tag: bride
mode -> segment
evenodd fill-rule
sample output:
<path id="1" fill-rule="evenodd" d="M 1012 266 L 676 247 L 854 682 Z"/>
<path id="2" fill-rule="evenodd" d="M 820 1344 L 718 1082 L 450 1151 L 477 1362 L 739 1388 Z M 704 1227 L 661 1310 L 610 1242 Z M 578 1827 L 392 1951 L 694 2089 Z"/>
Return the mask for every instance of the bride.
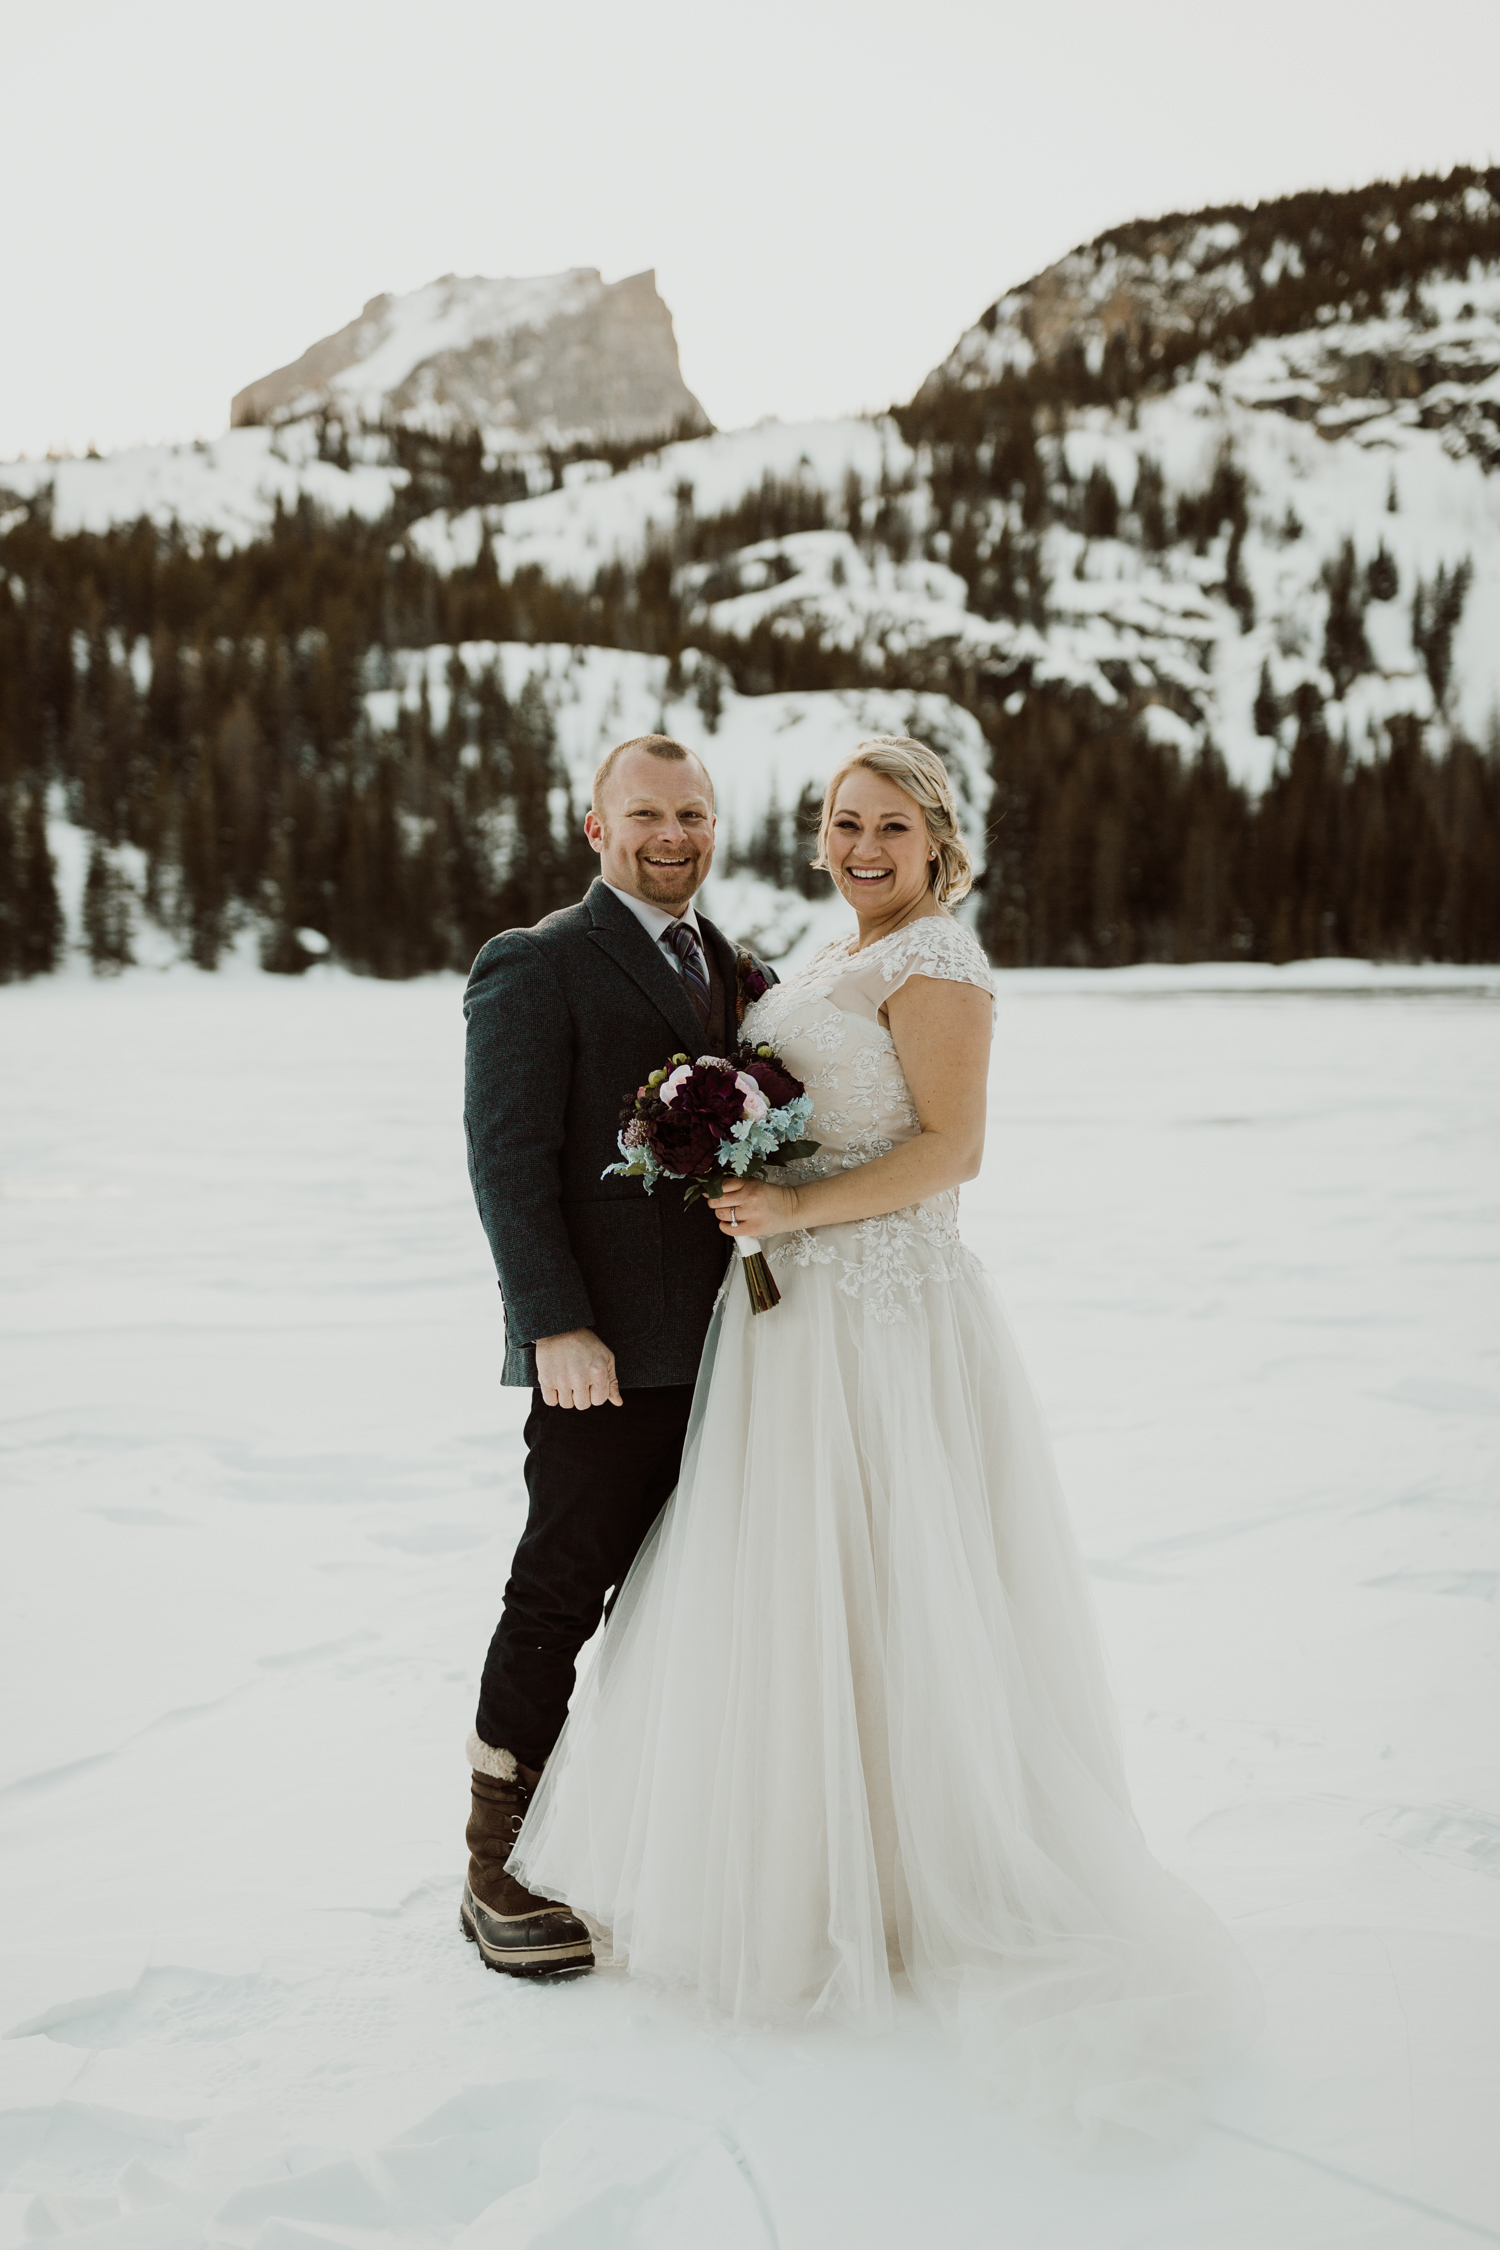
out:
<path id="1" fill-rule="evenodd" d="M 1183 2138 L 1193 2116 L 1189 2082 L 1254 2023 L 1255 1990 L 1231 1940 L 1203 1903 L 1150 1856 L 1130 1807 L 1100 1644 L 1038 1407 L 986 1274 L 958 1234 L 958 1187 L 980 1169 L 993 993 L 982 949 L 949 912 L 972 878 L 943 761 L 920 742 L 881 736 L 860 745 L 826 790 L 818 852 L 857 923 L 754 1004 L 742 1034 L 774 1045 L 814 1098 L 818 1152 L 770 1184 L 742 1181 L 712 1205 L 724 1233 L 759 1236 L 783 1289 L 781 1307 L 755 1318 L 732 1268 L 708 1335 L 679 1482 L 625 1581 L 509 1863 L 530 1889 L 582 1912 L 631 1974 L 695 1992 L 738 2022 L 888 2024 L 898 1975 L 956 2031 L 990 2091 L 1021 2106 L 1039 2135 L 1085 2162 Z"/>

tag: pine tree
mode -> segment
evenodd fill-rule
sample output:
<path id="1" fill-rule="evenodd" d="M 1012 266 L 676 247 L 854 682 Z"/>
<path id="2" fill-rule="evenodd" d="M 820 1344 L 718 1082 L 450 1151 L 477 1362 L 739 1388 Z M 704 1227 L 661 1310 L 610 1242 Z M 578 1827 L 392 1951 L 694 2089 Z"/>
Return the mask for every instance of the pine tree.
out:
<path id="1" fill-rule="evenodd" d="M 225 888 L 221 872 L 218 797 L 212 760 L 206 751 L 200 753 L 194 778 L 184 806 L 181 839 L 182 917 L 191 960 L 203 969 L 216 968 L 225 937 Z"/>
<path id="2" fill-rule="evenodd" d="M 1332 679 L 1335 699 L 1342 700 L 1354 680 L 1371 669 L 1373 661 L 1365 632 L 1360 577 L 1352 540 L 1346 538 L 1335 561 L 1324 569 L 1324 581 L 1328 591 L 1328 610 L 1325 626 L 1323 662 Z"/>
<path id="3" fill-rule="evenodd" d="M 486 940 L 500 928 L 496 894 L 495 842 L 504 817 L 494 807 L 490 793 L 490 777 L 478 762 L 463 774 L 451 801 L 450 858 L 450 883 L 456 966 L 467 967 Z"/>
<path id="4" fill-rule="evenodd" d="M 151 916 L 164 924 L 171 919 L 176 901 L 180 815 L 180 806 L 169 763 L 164 756 L 157 761 L 148 791 L 142 790 L 134 828 L 134 839 L 146 853 L 145 907 Z"/>
<path id="5" fill-rule="evenodd" d="M 452 942 L 453 904 L 449 826 L 445 811 L 431 820 L 408 859 L 405 874 L 405 908 L 406 936 L 401 975 L 419 975 L 447 967 L 469 966 L 458 958 Z"/>
<path id="6" fill-rule="evenodd" d="M 21 859 L 18 847 L 17 810 L 14 789 L 0 780 L 0 983 L 7 982 L 20 973 L 20 907 L 19 884 Z"/>
<path id="7" fill-rule="evenodd" d="M 857 544 L 862 542 L 864 534 L 864 490 L 859 471 L 851 466 L 845 474 L 842 498 L 843 523 L 850 536 Z"/>
<path id="8" fill-rule="evenodd" d="M 473 681 L 474 738 L 481 755 L 481 766 L 485 765 L 504 740 L 509 716 L 509 706 L 498 664 L 493 661 Z"/>
<path id="9" fill-rule="evenodd" d="M 44 793 L 35 785 L 21 796 L 16 878 L 17 905 L 14 946 L 15 970 L 22 978 L 49 973 L 58 966 L 66 933 L 56 886 L 55 870 L 46 835 Z"/>
<path id="10" fill-rule="evenodd" d="M 1120 509 L 1117 489 L 1103 463 L 1096 462 L 1091 468 L 1084 486 L 1081 508 L 1081 529 L 1085 537 L 1111 539 L 1117 535 Z"/>
<path id="11" fill-rule="evenodd" d="M 1140 460 L 1132 505 L 1138 521 L 1143 545 L 1152 553 L 1162 552 L 1169 543 L 1166 490 L 1161 466 L 1151 456 L 1143 455 Z"/>
<path id="12" fill-rule="evenodd" d="M 221 813 L 229 861 L 228 874 L 235 894 L 248 902 L 256 897 L 267 861 L 270 803 L 265 746 L 249 699 L 241 696 L 235 700 L 218 731 L 216 767 L 223 780 Z"/>
<path id="13" fill-rule="evenodd" d="M 260 946 L 261 967 L 275 974 L 302 974 L 309 965 L 309 957 L 296 938 L 302 921 L 294 846 L 294 823 L 289 819 L 281 821 L 273 848 L 265 902 L 269 916 Z"/>
<path id="14" fill-rule="evenodd" d="M 1253 704 L 1253 724 L 1258 735 L 1272 739 L 1277 738 L 1282 716 L 1282 704 L 1274 689 L 1267 659 L 1263 659 L 1256 695 Z"/>
<path id="15" fill-rule="evenodd" d="M 342 847 L 337 866 L 331 936 L 340 958 L 352 968 L 370 970 L 376 949 L 376 911 L 372 890 L 366 790 L 351 781 L 344 810 Z"/>
<path id="16" fill-rule="evenodd" d="M 1338 908 L 1343 891 L 1342 817 L 1347 801 L 1345 752 L 1330 738 L 1322 697 L 1313 683 L 1304 681 L 1292 699 L 1298 730 L 1288 765 L 1277 770 L 1256 811 L 1256 850 L 1260 927 L 1269 937 L 1269 955 L 1274 960 L 1317 956 L 1344 950 Z"/>
<path id="17" fill-rule="evenodd" d="M 1385 602 L 1394 599 L 1399 592 L 1400 580 L 1396 563 L 1382 540 L 1365 572 L 1365 589 L 1368 600 L 1375 602 Z"/>
<path id="18" fill-rule="evenodd" d="M 1413 644 L 1422 657 L 1438 709 L 1446 711 L 1452 686 L 1452 642 L 1472 583 L 1473 571 L 1472 561 L 1466 558 L 1450 571 L 1440 564 L 1431 586 L 1418 579 L 1414 595 L 1412 634 Z"/>
<path id="19" fill-rule="evenodd" d="M 1223 960 L 1234 956 L 1243 835 L 1243 797 L 1232 784 L 1220 754 L 1210 745 L 1199 755 L 1189 776 L 1187 814 L 1175 924 L 1175 956 L 1180 960 Z"/>
<path id="20" fill-rule="evenodd" d="M 745 866 L 772 886 L 781 887 L 788 873 L 783 814 L 773 776 L 764 814 L 745 849 L 735 855 L 737 863 Z"/>
<path id="21" fill-rule="evenodd" d="M 127 888 L 110 853 L 95 835 L 91 846 L 82 905 L 83 934 L 94 973 L 101 975 L 115 974 L 133 961 Z"/>
<path id="22" fill-rule="evenodd" d="M 556 731 L 543 673 L 530 674 L 513 709 L 509 738 L 509 799 L 515 822 L 519 846 L 501 893 L 502 927 L 530 926 L 556 907 L 573 901 L 583 888 L 574 838 L 570 835 L 568 848 L 561 847 L 553 823 L 554 793 L 562 786 L 556 751 Z"/>
<path id="23" fill-rule="evenodd" d="M 368 876 L 365 965 L 379 978 L 396 978 L 406 975 L 409 920 L 404 843 L 398 808 L 399 774 L 394 757 L 380 756 L 365 798 L 365 842 Z"/>
<path id="24" fill-rule="evenodd" d="M 717 733 L 723 712 L 726 675 L 723 667 L 712 657 L 700 654 L 695 668 L 693 686 L 694 698 L 705 728 L 711 738 Z"/>

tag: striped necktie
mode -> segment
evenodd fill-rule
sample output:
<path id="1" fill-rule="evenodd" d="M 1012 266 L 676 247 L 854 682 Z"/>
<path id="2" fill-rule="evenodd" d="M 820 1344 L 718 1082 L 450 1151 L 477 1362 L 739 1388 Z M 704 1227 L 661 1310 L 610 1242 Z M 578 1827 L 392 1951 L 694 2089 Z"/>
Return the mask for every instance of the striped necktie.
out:
<path id="1" fill-rule="evenodd" d="M 660 942 L 675 953 L 680 964 L 684 981 L 702 1025 L 707 1028 L 711 1005 L 710 986 L 701 945 L 696 930 L 684 918 L 673 921 L 661 934 Z"/>

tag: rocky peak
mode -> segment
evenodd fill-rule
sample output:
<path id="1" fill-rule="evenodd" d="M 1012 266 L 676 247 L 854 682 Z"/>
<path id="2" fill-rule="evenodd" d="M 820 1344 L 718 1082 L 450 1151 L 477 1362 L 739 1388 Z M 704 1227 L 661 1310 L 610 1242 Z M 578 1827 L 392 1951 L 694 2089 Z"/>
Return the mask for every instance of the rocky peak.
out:
<path id="1" fill-rule="evenodd" d="M 596 269 L 573 269 L 560 274 L 522 279 L 445 276 L 413 292 L 372 298 L 355 321 L 311 346 L 298 360 L 249 384 L 231 402 L 231 423 L 282 422 L 321 412 L 363 422 L 396 420 L 449 435 L 473 427 L 495 443 L 569 443 L 592 438 L 627 442 L 666 433 L 698 435 L 712 426 L 682 379 L 671 318 L 649 271 L 606 285 Z"/>

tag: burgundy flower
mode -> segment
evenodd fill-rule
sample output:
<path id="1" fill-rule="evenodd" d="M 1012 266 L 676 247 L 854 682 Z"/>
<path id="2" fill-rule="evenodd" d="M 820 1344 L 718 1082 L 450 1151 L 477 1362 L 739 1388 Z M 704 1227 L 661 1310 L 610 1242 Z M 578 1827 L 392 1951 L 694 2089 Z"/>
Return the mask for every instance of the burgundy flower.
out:
<path id="1" fill-rule="evenodd" d="M 760 1056 L 752 1047 L 742 1046 L 736 1058 L 736 1067 L 755 1080 L 772 1108 L 781 1108 L 805 1091 L 803 1083 L 790 1074 L 778 1060 Z"/>
<path id="2" fill-rule="evenodd" d="M 770 982 L 747 949 L 738 949 L 736 955 L 736 1024 L 742 1022 L 749 1008 L 770 989 Z"/>
<path id="3" fill-rule="evenodd" d="M 674 1092 L 670 1103 L 664 1103 L 650 1121 L 650 1143 L 661 1165 L 676 1173 L 696 1176 L 709 1169 L 720 1142 L 728 1138 L 732 1127 L 743 1115 L 744 1096 L 736 1084 L 732 1066 L 695 1065 Z"/>
<path id="4" fill-rule="evenodd" d="M 650 1137 L 651 1145 L 659 1163 L 668 1171 L 683 1177 L 697 1177 L 711 1168 L 719 1143 L 726 1135 L 703 1119 L 671 1112 L 652 1126 Z"/>

